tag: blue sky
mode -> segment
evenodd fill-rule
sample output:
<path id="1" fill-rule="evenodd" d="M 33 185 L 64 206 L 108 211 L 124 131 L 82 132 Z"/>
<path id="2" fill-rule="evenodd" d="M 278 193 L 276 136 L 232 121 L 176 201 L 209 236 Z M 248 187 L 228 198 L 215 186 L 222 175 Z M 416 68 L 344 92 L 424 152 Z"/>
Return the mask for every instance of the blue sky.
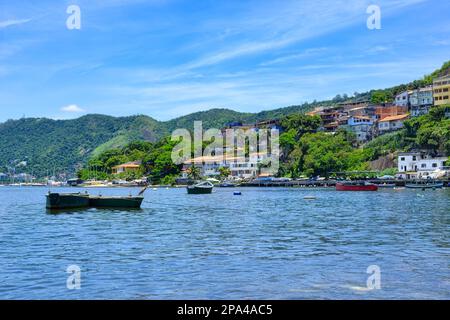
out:
<path id="1" fill-rule="evenodd" d="M 347 0 L 343 1 L 235 0 L 158 0 L 14 1 L 0 0 L 0 121 L 23 117 L 49 117 L 57 119 L 75 118 L 87 113 L 99 113 L 117 116 L 137 114 L 145 114 L 160 120 L 166 120 L 193 112 L 222 107 L 244 112 L 254 112 L 334 97 L 338 94 L 358 92 L 400 84 L 419 78 L 439 67 L 450 58 L 450 2 L 437 0 L 391 0 L 379 1 Z M 366 25 L 367 8 L 372 3 L 381 7 L 382 30 L 369 30 Z M 66 28 L 67 6 L 77 4 L 81 10 L 81 30 L 70 30 Z"/>

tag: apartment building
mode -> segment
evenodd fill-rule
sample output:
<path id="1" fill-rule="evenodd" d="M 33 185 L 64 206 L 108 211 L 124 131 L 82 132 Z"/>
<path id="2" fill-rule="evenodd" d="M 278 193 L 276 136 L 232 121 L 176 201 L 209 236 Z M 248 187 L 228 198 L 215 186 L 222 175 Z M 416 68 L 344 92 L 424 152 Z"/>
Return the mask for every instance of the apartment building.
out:
<path id="1" fill-rule="evenodd" d="M 433 91 L 434 105 L 438 106 L 446 104 L 450 104 L 450 74 L 439 78 L 436 78 L 433 82 Z"/>

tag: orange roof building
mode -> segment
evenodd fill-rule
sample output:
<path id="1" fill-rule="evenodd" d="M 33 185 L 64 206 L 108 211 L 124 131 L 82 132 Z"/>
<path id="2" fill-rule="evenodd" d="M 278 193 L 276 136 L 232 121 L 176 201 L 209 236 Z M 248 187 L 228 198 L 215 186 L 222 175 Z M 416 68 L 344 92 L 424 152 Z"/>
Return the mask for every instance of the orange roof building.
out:
<path id="1" fill-rule="evenodd" d="M 398 130 L 404 127 L 403 122 L 409 118 L 411 116 L 408 114 L 401 114 L 403 115 L 390 116 L 383 119 L 379 121 L 378 128 L 379 132 L 382 133 Z"/>
<path id="2" fill-rule="evenodd" d="M 112 173 L 114 174 L 118 174 L 128 172 L 133 172 L 138 171 L 140 167 L 140 163 L 138 162 L 130 162 L 123 164 L 112 167 Z"/>

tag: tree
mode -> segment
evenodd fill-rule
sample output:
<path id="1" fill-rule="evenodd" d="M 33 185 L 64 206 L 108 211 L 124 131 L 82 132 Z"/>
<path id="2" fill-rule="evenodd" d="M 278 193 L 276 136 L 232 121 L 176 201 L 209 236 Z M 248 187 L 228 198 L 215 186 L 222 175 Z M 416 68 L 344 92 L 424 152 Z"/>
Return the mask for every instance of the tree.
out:
<path id="1" fill-rule="evenodd" d="M 219 171 L 220 175 L 220 178 L 224 179 L 230 176 L 231 174 L 231 170 L 227 167 L 220 167 L 218 171 Z"/>
<path id="2" fill-rule="evenodd" d="M 191 166 L 191 167 L 187 169 L 187 171 L 188 177 L 194 180 L 199 180 L 201 176 L 200 168 L 199 168 L 194 165 Z"/>
<path id="3" fill-rule="evenodd" d="M 379 90 L 377 91 L 372 92 L 371 97 L 370 99 L 372 103 L 377 104 L 385 103 L 393 101 L 393 93 L 387 90 Z"/>

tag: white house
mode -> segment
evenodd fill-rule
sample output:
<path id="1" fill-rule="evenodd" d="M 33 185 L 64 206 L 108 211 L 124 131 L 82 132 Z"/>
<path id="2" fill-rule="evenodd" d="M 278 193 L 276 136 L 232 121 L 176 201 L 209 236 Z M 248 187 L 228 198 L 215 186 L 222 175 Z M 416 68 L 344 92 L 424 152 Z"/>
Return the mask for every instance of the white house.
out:
<path id="1" fill-rule="evenodd" d="M 200 169 L 200 174 L 203 176 L 212 177 L 220 175 L 219 168 L 224 167 L 229 168 L 231 172 L 231 177 L 236 178 L 252 178 L 258 176 L 258 164 L 264 161 L 269 156 L 265 153 L 257 153 L 255 152 L 250 154 L 247 158 L 243 157 L 219 155 L 217 156 L 204 156 L 192 159 L 190 162 Z M 182 177 L 186 178 L 187 174 L 186 169 L 192 165 L 190 163 L 185 165 Z"/>
<path id="2" fill-rule="evenodd" d="M 409 95 L 408 91 L 406 91 L 399 94 L 395 97 L 395 104 L 398 106 L 408 106 L 409 104 Z"/>
<path id="3" fill-rule="evenodd" d="M 378 126 L 379 133 L 382 134 L 386 132 L 398 130 L 404 127 L 403 122 L 409 118 L 409 114 L 402 114 L 404 115 L 390 116 L 385 118 L 379 121 Z"/>
<path id="4" fill-rule="evenodd" d="M 432 157 L 432 156 L 422 152 L 410 152 L 406 153 L 400 153 L 398 157 L 398 176 L 404 179 L 417 179 L 426 178 L 430 176 L 438 170 L 445 170 L 445 163 L 448 161 L 448 157 Z"/>
<path id="5" fill-rule="evenodd" d="M 347 124 L 349 129 L 356 134 L 357 140 L 359 142 L 365 142 L 370 140 L 372 136 L 373 128 L 374 123 L 372 119 L 368 117 L 358 116 L 353 116 L 348 119 L 348 124 Z"/>

